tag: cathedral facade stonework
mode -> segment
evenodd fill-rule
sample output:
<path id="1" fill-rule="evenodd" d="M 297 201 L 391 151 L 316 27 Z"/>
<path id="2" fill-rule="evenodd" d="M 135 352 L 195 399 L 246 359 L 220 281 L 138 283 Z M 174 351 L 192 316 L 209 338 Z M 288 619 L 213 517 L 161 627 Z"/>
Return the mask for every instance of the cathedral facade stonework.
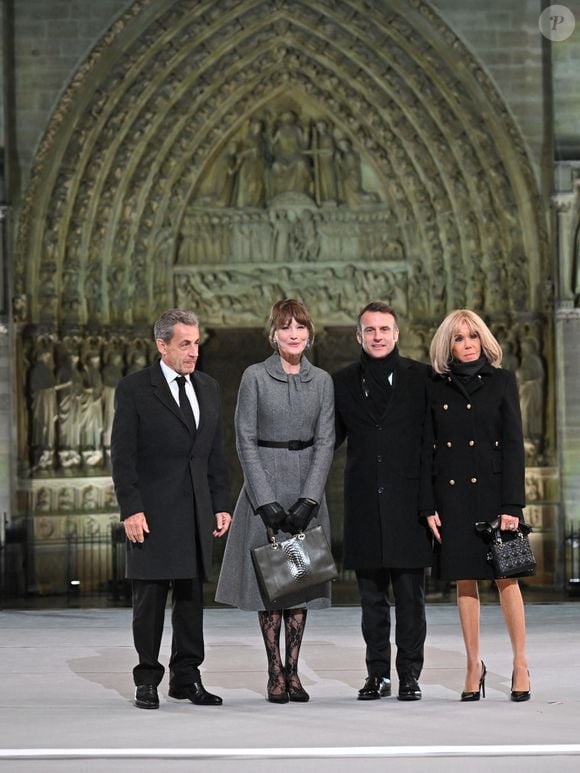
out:
<path id="1" fill-rule="evenodd" d="M 467 305 L 485 316 L 505 349 L 504 366 L 515 371 L 520 391 L 526 446 L 528 499 L 541 570 L 533 582 L 551 586 L 562 582 L 564 524 L 561 513 L 553 310 L 558 292 L 553 271 L 551 222 L 534 152 L 489 70 L 446 19 L 445 10 L 421 0 L 291 0 L 139 0 L 124 4 L 73 72 L 46 125 L 15 212 L 11 282 L 14 351 L 12 365 L 16 411 L 13 522 L 27 524 L 31 591 L 57 592 L 63 585 L 45 551 L 73 534 L 108 537 L 117 512 L 108 472 L 114 388 L 120 377 L 153 361 L 151 326 L 158 313 L 171 306 L 192 308 L 200 315 L 206 336 L 201 365 L 220 379 L 230 419 L 242 368 L 263 355 L 260 331 L 271 303 L 282 297 L 298 297 L 310 307 L 320 335 L 312 357 L 331 372 L 356 355 L 352 330 L 358 311 L 371 298 L 390 301 L 402 317 L 402 351 L 425 360 L 431 335 L 447 311 Z M 338 553 L 340 549 L 340 454 L 329 483 Z M 239 484 L 231 427 L 227 428 L 235 486 Z M 576 303 L 572 278 L 569 298 Z"/>

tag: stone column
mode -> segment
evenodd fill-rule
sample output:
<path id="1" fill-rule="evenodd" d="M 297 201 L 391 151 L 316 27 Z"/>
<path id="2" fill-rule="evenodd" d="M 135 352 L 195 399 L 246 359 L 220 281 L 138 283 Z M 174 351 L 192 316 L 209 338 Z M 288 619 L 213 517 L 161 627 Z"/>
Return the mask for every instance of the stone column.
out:
<path id="1" fill-rule="evenodd" d="M 560 164 L 555 178 L 561 189 L 554 197 L 556 217 L 557 251 L 557 285 L 555 289 L 555 360 L 556 372 L 557 434 L 560 475 L 562 511 L 560 536 L 561 558 L 565 558 L 565 537 L 574 525 L 577 532 L 580 528 L 580 392 L 578 388 L 580 381 L 580 305 L 575 278 L 580 272 L 578 249 L 575 239 L 580 223 L 580 181 L 574 178 L 577 169 L 570 168 L 578 165 Z M 565 584 L 568 579 L 563 559 L 560 563 L 565 576 L 561 578 Z"/>

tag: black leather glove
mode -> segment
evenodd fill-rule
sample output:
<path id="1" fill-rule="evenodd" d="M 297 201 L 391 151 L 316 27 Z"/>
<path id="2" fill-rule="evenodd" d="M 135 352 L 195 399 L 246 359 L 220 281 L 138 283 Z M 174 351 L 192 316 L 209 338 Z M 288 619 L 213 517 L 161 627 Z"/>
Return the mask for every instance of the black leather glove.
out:
<path id="1" fill-rule="evenodd" d="M 272 502 L 258 507 L 256 511 L 260 516 L 266 528 L 270 527 L 276 532 L 278 531 L 288 516 L 288 514 L 284 508 L 277 502 Z"/>
<path id="2" fill-rule="evenodd" d="M 284 529 L 294 534 L 304 530 L 313 517 L 318 507 L 318 503 L 313 500 L 305 498 L 300 498 L 288 509 L 288 516 L 284 525 Z"/>

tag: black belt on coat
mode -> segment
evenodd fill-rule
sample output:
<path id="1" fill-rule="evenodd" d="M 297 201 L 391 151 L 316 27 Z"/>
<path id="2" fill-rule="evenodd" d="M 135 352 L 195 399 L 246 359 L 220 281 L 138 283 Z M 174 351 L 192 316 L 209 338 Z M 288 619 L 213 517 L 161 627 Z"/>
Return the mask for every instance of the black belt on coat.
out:
<path id="1" fill-rule="evenodd" d="M 281 448 L 296 451 L 302 450 L 313 446 L 314 442 L 314 437 L 306 441 L 299 440 L 281 441 L 272 441 L 257 439 L 257 445 L 261 447 L 276 448 Z"/>

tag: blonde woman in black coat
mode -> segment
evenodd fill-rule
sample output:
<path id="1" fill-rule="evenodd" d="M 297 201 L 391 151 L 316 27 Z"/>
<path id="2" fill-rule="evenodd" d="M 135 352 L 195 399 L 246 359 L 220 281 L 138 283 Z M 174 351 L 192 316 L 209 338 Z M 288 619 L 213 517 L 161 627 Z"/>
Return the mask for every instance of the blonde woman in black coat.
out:
<path id="1" fill-rule="evenodd" d="M 510 371 L 501 369 L 502 350 L 486 324 L 475 312 L 463 309 L 454 311 L 446 317 L 436 332 L 431 345 L 430 354 L 435 376 L 430 388 L 430 408 L 433 432 L 433 487 L 432 514 L 426 518 L 436 543 L 436 577 L 456 581 L 458 608 L 467 657 L 467 672 L 461 701 L 475 701 L 485 694 L 486 668 L 480 653 L 480 607 L 477 581 L 494 579 L 492 570 L 486 559 L 487 546 L 474 529 L 475 522 L 492 520 L 499 516 L 501 530 L 514 530 L 523 518 L 525 469 L 521 416 L 515 377 Z M 511 700 L 524 701 L 530 698 L 530 684 L 525 651 L 525 618 L 523 602 L 517 579 L 497 579 L 496 584 L 513 651 Z"/>

